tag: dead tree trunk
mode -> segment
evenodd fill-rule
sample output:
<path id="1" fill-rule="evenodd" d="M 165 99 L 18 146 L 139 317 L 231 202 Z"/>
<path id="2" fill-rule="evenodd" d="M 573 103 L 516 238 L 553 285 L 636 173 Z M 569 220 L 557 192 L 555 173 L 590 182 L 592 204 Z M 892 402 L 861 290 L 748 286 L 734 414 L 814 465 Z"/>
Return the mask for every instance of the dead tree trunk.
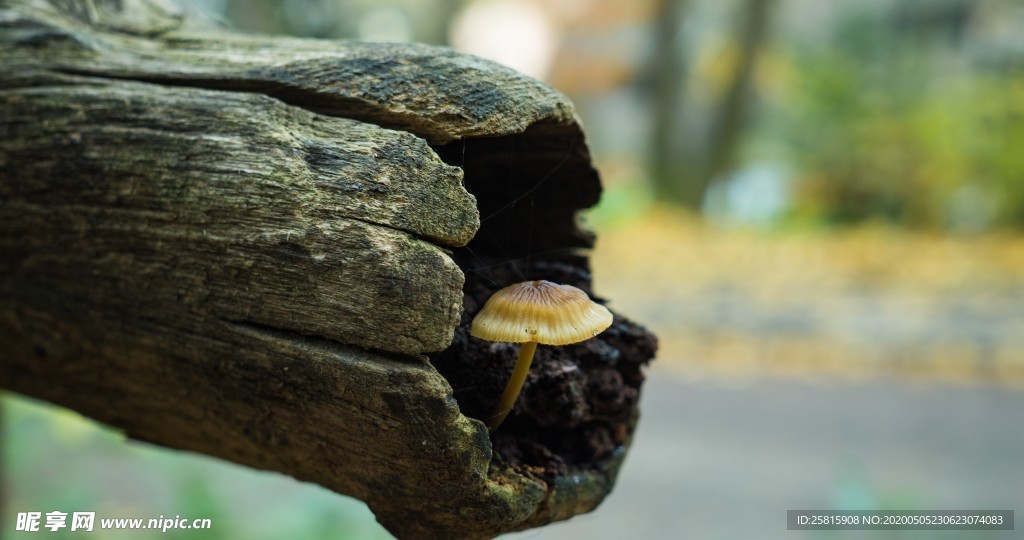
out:
<path id="1" fill-rule="evenodd" d="M 487 294 L 515 279 L 545 277 L 590 288 L 585 251 L 593 239 L 575 226 L 576 211 L 594 205 L 601 190 L 572 107 L 559 93 L 500 66 L 442 48 L 200 33 L 197 24 L 158 0 L 17 0 L 0 3 L 0 341 L 0 386 L 77 410 L 143 440 L 281 472 L 366 501 L 384 526 L 401 538 L 480 538 L 560 520 L 593 509 L 610 490 L 635 424 L 641 365 L 653 356 L 654 338 L 622 317 L 600 339 L 540 355 L 520 405 L 492 441 L 480 420 L 511 368 L 510 352 L 468 339 L 465 324 Z"/>

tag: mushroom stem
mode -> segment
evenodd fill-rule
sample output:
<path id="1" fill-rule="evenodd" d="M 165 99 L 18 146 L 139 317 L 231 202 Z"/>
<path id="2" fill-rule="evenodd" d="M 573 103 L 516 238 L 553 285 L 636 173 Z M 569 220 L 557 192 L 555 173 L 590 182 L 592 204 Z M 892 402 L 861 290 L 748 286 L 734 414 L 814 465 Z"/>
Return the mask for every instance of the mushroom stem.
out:
<path id="1" fill-rule="evenodd" d="M 537 342 L 523 342 L 520 347 L 517 357 L 517 362 L 510 378 L 495 408 L 486 423 L 490 432 L 494 432 L 507 416 L 512 409 L 524 383 L 537 347 Z"/>

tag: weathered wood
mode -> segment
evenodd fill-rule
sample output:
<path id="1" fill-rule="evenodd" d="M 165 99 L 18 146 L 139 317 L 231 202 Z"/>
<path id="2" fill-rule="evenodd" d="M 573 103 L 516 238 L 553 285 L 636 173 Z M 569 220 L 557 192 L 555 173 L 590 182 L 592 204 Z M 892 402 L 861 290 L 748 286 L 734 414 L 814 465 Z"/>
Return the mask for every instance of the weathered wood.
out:
<path id="1" fill-rule="evenodd" d="M 22 46 L 7 57 L 10 62 L 44 60 L 48 69 L 111 78 L 152 81 L 166 84 L 263 93 L 319 113 L 356 119 L 414 133 L 435 145 L 469 137 L 489 137 L 519 133 L 535 123 L 558 125 L 563 133 L 579 131 L 571 104 L 564 97 L 543 84 L 497 64 L 445 48 L 421 45 L 278 38 L 222 33 L 215 37 L 171 32 L 162 33 L 159 40 L 148 39 L 154 28 L 176 25 L 177 17 L 159 18 L 161 9 L 145 18 L 145 28 L 127 33 L 128 18 L 117 16 L 125 11 L 95 8 L 93 17 L 121 30 L 119 34 L 97 34 L 94 27 L 62 25 L 57 36 L 48 22 L 65 14 L 46 2 L 9 0 L 23 12 L 7 22 L 10 43 Z M 144 9 L 150 2 L 137 0 L 124 7 Z"/>
<path id="2" fill-rule="evenodd" d="M 422 354 L 448 348 L 462 317 L 464 269 L 478 273 L 466 260 L 535 252 L 574 253 L 592 240 L 575 226 L 575 210 L 595 204 L 600 188 L 571 107 L 562 95 L 500 66 L 442 48 L 190 33 L 197 25 L 172 3 L 155 0 L 11 0 L 0 2 L 0 338 L 6 346 L 0 362 L 0 386 L 67 406 L 145 440 L 285 473 L 364 500 L 393 534 L 413 538 L 486 537 L 573 516 L 594 508 L 611 488 L 622 453 L 549 478 L 511 468 L 495 457 L 484 424 L 463 414 L 449 384 Z M 504 230 L 505 244 L 477 230 L 500 212 L 488 230 L 529 217 L 528 226 Z M 499 185 L 510 162 L 524 177 Z M 512 198 L 544 195 L 518 208 Z"/>
<path id="3" fill-rule="evenodd" d="M 462 273 L 441 250 L 417 236 L 447 244 L 465 244 L 478 227 L 473 198 L 461 187 L 459 170 L 443 164 L 419 138 L 357 122 L 318 116 L 259 95 L 164 87 L 132 82 L 89 82 L 65 75 L 45 85 L 4 90 L 1 95 L 10 137 L 4 145 L 4 162 L 15 165 L 0 188 L 5 203 L 0 210 L 9 242 L 4 274 L 20 283 L 19 287 L 95 297 L 98 305 L 135 301 L 135 293 L 144 290 L 157 316 L 165 304 L 209 312 L 211 316 L 266 325 L 380 350 L 411 354 L 443 349 L 449 343 L 461 309 Z"/>

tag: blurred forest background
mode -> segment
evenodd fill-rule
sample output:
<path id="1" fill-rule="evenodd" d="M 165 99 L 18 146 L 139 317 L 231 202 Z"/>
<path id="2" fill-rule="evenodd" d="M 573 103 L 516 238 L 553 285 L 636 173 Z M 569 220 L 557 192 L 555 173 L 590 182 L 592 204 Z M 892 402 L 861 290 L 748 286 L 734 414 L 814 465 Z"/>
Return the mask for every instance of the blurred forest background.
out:
<path id="1" fill-rule="evenodd" d="M 523 537 L 657 538 L 806 537 L 782 526 L 786 508 L 1024 508 L 1024 265 L 1024 3 L 1010 0 L 193 0 L 193 8 L 240 31 L 377 41 L 415 41 L 446 45 L 507 64 L 567 94 L 577 106 L 606 189 L 601 202 L 586 218 L 600 236 L 593 257 L 595 287 L 617 310 L 650 326 L 662 339 L 635 445 L 617 490 L 598 512 Z M 117 436 L 31 402 L 7 398 L 12 503 L 31 511 L 62 504 L 107 505 L 128 517 L 185 512 L 215 519 L 213 532 L 182 532 L 180 538 L 386 537 L 364 507 L 310 487 L 191 456 L 173 456 L 144 446 L 120 444 Z M 105 456 L 46 483 L 50 459 L 67 463 L 70 456 Z M 735 449 L 763 449 L 755 460 Z M 948 538 L 1009 538 L 973 533 Z M 848 424 L 826 428 L 837 417 Z"/>

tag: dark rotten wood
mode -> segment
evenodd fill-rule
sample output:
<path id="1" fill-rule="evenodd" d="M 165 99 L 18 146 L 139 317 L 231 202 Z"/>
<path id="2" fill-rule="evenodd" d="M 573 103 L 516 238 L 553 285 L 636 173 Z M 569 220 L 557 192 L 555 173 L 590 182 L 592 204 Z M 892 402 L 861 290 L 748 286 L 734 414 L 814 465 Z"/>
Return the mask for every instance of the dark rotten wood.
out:
<path id="1" fill-rule="evenodd" d="M 0 386 L 67 406 L 125 431 L 131 437 L 288 474 L 366 501 L 389 531 L 406 538 L 482 538 L 571 516 L 594 508 L 611 487 L 619 460 L 606 465 L 607 470 L 543 480 L 494 463 L 484 424 L 461 414 L 448 383 L 422 354 L 447 348 L 461 316 L 464 276 L 449 252 L 473 239 L 481 223 L 476 200 L 462 186 L 462 169 L 444 163 L 434 150 L 457 140 L 516 136 L 524 161 L 539 172 L 559 166 L 570 180 L 551 182 L 554 192 L 572 195 L 534 208 L 550 237 L 522 240 L 535 249 L 588 247 L 589 236 L 574 226 L 575 210 L 596 203 L 599 186 L 571 106 L 559 93 L 495 64 L 440 48 L 194 33 L 201 26 L 172 2 L 153 0 L 27 0 L 0 2 L 0 341 Z M 482 154 L 473 161 L 486 169 L 489 158 Z"/>

